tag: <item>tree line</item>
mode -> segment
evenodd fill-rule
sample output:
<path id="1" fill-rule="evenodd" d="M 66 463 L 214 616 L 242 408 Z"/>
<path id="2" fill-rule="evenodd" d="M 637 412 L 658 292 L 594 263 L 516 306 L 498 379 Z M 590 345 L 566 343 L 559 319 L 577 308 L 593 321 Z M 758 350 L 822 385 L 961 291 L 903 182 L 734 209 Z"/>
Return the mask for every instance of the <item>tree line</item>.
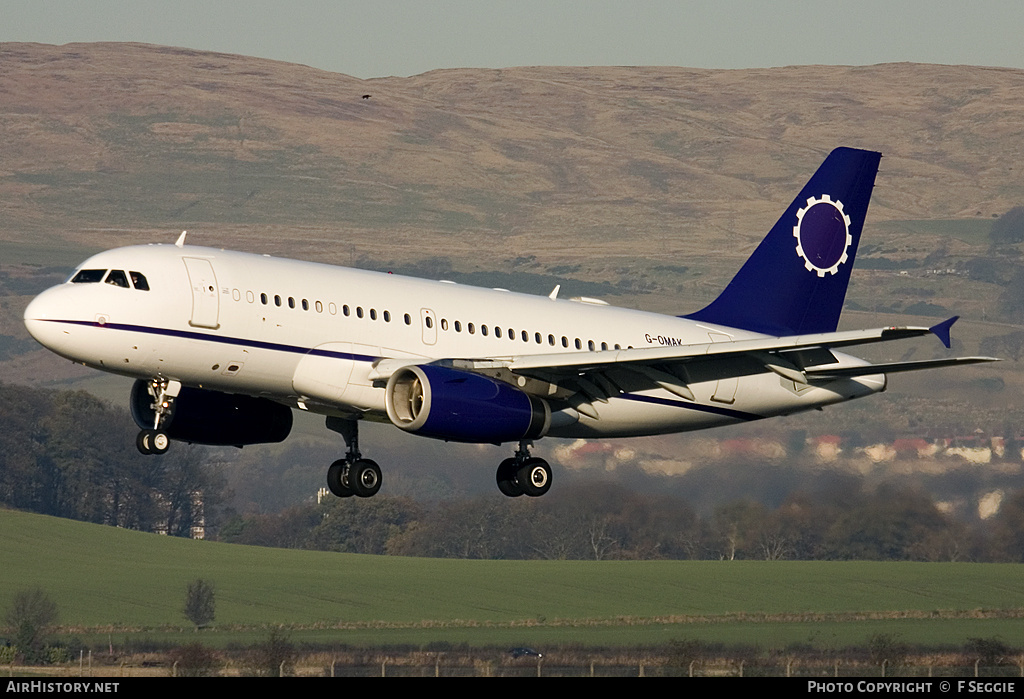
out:
<path id="1" fill-rule="evenodd" d="M 137 429 L 122 409 L 117 409 L 84 392 L 50 391 L 8 385 L 0 386 L 0 461 L 0 505 L 49 515 L 146 531 L 162 531 L 175 536 L 189 536 L 193 527 L 202 523 L 204 508 L 215 507 L 222 494 L 215 474 L 203 465 L 200 452 L 184 445 L 160 459 L 146 458 L 137 452 L 134 443 Z M 194 496 L 203 493 L 201 501 Z"/>
<path id="2" fill-rule="evenodd" d="M 996 518 L 967 524 L 944 513 L 928 495 L 909 488 L 882 486 L 871 492 L 855 489 L 825 493 L 795 492 L 776 508 L 744 499 L 722 504 L 702 516 L 677 497 L 632 493 L 613 483 L 597 483 L 533 500 L 485 496 L 450 500 L 430 507 L 409 498 L 381 496 L 359 503 L 332 498 L 321 503 L 295 506 L 278 513 L 237 516 L 226 522 L 219 535 L 222 541 L 254 545 L 358 553 L 480 559 L 522 559 L 631 560 L 640 559 L 769 560 L 1024 561 L 1024 489 L 1006 499 Z"/>

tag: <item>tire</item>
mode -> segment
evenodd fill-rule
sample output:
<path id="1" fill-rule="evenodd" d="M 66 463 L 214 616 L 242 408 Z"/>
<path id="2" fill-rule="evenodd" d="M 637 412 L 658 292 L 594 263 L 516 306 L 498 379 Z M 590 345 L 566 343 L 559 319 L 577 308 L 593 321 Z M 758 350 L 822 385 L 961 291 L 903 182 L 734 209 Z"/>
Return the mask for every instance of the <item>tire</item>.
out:
<path id="1" fill-rule="evenodd" d="M 166 453 L 170 445 L 170 441 L 167 433 L 161 430 L 152 430 L 149 442 L 149 446 L 152 454 L 160 455 Z"/>
<path id="2" fill-rule="evenodd" d="M 337 460 L 329 467 L 327 475 L 327 485 L 331 493 L 338 497 L 352 497 L 353 491 L 348 487 L 346 471 L 348 465 L 345 460 Z"/>
<path id="3" fill-rule="evenodd" d="M 524 494 L 530 497 L 538 497 L 547 493 L 551 486 L 552 480 L 552 474 L 550 466 L 544 459 L 536 458 L 529 458 L 520 468 L 517 473 L 517 482 Z"/>
<path id="4" fill-rule="evenodd" d="M 152 430 L 142 430 L 137 434 L 136 445 L 139 452 L 144 455 L 150 455 L 153 453 L 151 445 L 151 434 Z"/>
<path id="5" fill-rule="evenodd" d="M 496 479 L 498 488 L 502 494 L 508 497 L 516 497 L 524 495 L 523 489 L 518 485 L 517 478 L 518 465 L 516 459 L 510 458 L 501 462 L 497 470 Z"/>
<path id="6" fill-rule="evenodd" d="M 357 460 L 349 469 L 349 486 L 354 494 L 359 497 L 373 497 L 379 490 L 382 483 L 382 474 L 378 465 L 372 460 Z"/>

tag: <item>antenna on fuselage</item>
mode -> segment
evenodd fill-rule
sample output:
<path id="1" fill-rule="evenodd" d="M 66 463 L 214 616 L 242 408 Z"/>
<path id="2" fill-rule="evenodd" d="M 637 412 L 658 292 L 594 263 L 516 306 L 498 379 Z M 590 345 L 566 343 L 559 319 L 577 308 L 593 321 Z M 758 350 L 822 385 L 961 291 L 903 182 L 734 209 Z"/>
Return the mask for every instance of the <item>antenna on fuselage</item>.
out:
<path id="1" fill-rule="evenodd" d="M 553 290 L 549 295 L 549 299 L 554 300 L 557 298 L 560 288 L 560 284 L 555 286 Z"/>
<path id="2" fill-rule="evenodd" d="M 175 244 L 179 248 L 183 247 L 186 238 L 187 230 L 183 230 L 177 240 Z"/>

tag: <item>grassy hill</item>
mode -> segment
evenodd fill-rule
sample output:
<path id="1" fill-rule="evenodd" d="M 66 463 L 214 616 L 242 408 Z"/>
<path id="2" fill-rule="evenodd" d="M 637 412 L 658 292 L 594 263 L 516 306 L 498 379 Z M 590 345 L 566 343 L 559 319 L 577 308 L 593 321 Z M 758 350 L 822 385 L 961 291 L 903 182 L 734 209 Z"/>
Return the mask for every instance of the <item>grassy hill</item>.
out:
<path id="1" fill-rule="evenodd" d="M 806 562 L 643 562 L 471 561 L 367 556 L 258 548 L 170 538 L 10 511 L 0 511 L 0 588 L 8 598 L 16 590 L 36 585 L 44 587 L 60 606 L 61 624 L 79 634 L 117 632 L 176 638 L 188 637 L 182 611 L 186 582 L 202 576 L 216 586 L 218 632 L 209 640 L 249 638 L 268 625 L 287 625 L 299 639 L 367 643 L 427 643 L 431 641 L 482 643 L 529 642 L 639 645 L 683 638 L 749 643 L 753 638 L 768 648 L 795 642 L 859 643 L 875 632 L 898 633 L 910 642 L 958 644 L 971 637 L 1000 636 L 1005 642 L 1022 644 L 1019 565 Z"/>

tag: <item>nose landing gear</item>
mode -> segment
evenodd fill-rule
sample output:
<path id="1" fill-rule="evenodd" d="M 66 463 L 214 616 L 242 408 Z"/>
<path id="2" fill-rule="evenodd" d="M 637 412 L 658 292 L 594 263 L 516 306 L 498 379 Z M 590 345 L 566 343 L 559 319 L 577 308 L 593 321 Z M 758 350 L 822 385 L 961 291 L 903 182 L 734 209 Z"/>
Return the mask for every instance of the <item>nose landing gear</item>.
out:
<path id="1" fill-rule="evenodd" d="M 174 410 L 174 402 L 181 389 L 181 382 L 160 378 L 154 378 L 147 384 L 147 391 L 154 401 L 150 406 L 154 413 L 154 424 L 152 429 L 144 429 L 139 432 L 136 441 L 136 445 L 139 452 L 145 455 L 160 455 L 168 451 L 170 439 L 164 428 L 172 417 Z"/>

